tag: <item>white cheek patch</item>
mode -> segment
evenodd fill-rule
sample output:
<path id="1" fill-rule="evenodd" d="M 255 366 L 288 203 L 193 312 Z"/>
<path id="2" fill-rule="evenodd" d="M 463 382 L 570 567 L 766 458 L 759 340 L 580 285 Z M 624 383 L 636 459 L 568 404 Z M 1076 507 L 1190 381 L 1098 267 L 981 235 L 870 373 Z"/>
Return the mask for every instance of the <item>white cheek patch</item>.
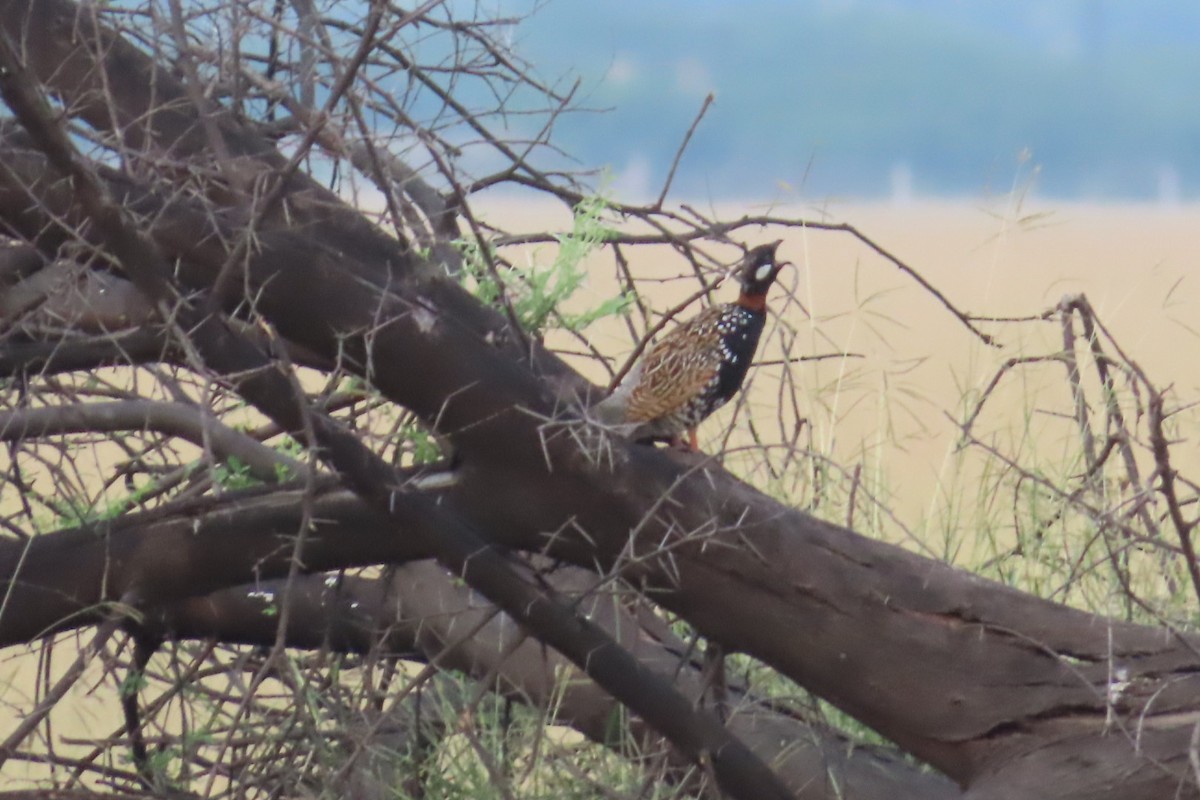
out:
<path id="1" fill-rule="evenodd" d="M 766 280 L 773 268 L 773 264 L 767 263 L 757 268 L 755 275 L 755 280 L 759 282 Z"/>

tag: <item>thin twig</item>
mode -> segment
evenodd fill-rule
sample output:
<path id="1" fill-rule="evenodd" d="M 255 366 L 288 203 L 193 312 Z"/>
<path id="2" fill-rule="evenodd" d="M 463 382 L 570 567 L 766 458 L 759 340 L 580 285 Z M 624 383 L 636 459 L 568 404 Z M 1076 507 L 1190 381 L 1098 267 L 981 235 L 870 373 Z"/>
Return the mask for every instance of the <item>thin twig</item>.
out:
<path id="1" fill-rule="evenodd" d="M 705 98 L 700 109 L 692 122 L 676 152 L 661 192 L 654 206 L 654 210 L 661 210 L 674 179 L 678 167 L 682 157 L 699 124 L 715 98 L 714 94 L 710 92 Z"/>

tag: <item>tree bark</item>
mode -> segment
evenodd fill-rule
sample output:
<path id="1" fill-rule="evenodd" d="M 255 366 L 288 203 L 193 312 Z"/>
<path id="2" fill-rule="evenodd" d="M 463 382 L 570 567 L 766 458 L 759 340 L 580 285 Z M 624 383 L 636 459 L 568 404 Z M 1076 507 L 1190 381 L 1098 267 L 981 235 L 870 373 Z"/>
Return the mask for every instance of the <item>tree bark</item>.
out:
<path id="1" fill-rule="evenodd" d="M 153 622 L 155 632 L 173 638 L 215 638 L 221 641 L 270 646 L 277 633 L 276 615 L 285 597 L 291 608 L 288 646 L 307 648 L 332 648 L 343 652 L 405 654 L 417 652 L 447 668 L 498 682 L 502 692 L 535 707 L 552 709 L 554 723 L 571 726 L 597 743 L 620 747 L 626 735 L 638 740 L 653 734 L 640 722 L 627 731 L 612 724 L 620 705 L 560 656 L 523 634 L 511 619 L 485 604 L 432 561 L 415 561 L 393 569 L 385 580 L 312 575 L 288 587 L 285 581 L 272 581 L 222 591 L 168 605 Z M 731 685 L 727 726 L 779 772 L 799 800 L 831 800 L 838 797 L 928 800 L 961 797 L 961 791 L 949 781 L 915 767 L 882 748 L 854 745 L 828 728 L 758 700 L 741 688 Z M 639 659 L 663 673 L 676 675 L 675 684 L 696 702 L 703 702 L 706 678 L 682 641 L 653 613 L 632 613 L 620 597 L 588 596 L 600 576 L 577 568 L 560 568 L 544 576 L 559 590 L 582 601 L 588 617 L 602 625 Z M 476 631 L 463 642 L 462 631 Z M 680 767 L 687 762 L 676 752 Z"/>

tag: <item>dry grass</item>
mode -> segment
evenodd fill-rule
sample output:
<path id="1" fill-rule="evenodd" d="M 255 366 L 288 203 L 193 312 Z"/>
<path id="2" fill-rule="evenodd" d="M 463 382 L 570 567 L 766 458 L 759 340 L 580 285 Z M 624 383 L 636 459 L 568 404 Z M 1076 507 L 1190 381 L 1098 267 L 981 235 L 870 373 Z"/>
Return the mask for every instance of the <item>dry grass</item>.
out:
<path id="1" fill-rule="evenodd" d="M 888 484 L 895 513 L 914 526 L 945 508 L 950 485 L 956 494 L 966 488 L 950 474 L 957 429 L 951 420 L 965 417 L 965 398 L 975 398 L 1008 357 L 1053 351 L 1062 345 L 1059 330 L 1051 324 L 984 324 L 1004 346 L 994 349 L 979 342 L 915 283 L 850 237 L 833 231 L 788 232 L 780 253 L 800 265 L 772 295 L 776 321 L 769 329 L 760 360 L 777 360 L 789 349 L 791 357 L 847 352 L 862 357 L 809 362 L 794 370 L 799 410 L 811 428 L 804 438 L 815 449 L 848 469 L 858 464 Z M 1029 317 L 1053 308 L 1065 294 L 1085 293 L 1109 329 L 1159 386 L 1172 385 L 1181 398 L 1200 396 L 1200 323 L 1192 322 L 1200 305 L 1200 278 L 1188 274 L 1200 260 L 1200 242 L 1193 232 L 1198 209 L 1048 203 L 1035 210 L 998 200 L 994 203 L 926 203 L 902 206 L 862 205 L 786 209 L 811 218 L 850 222 L 915 268 L 963 309 L 978 316 Z M 1067 397 L 1063 366 L 1049 363 L 1000 385 L 984 422 L 999 436 L 1024 436 L 1024 417 L 1048 391 L 1056 402 Z M 780 391 L 781 368 L 768 366 L 752 372 L 751 415 L 739 414 L 733 446 L 751 443 L 747 420 L 753 418 L 763 440 L 777 441 L 793 427 L 789 390 Z M 641 286 L 656 310 L 667 309 L 694 290 L 688 266 L 668 249 L 626 249 L 635 276 L 679 280 Z M 632 345 L 628 331 L 611 320 L 590 330 L 593 343 L 619 366 Z M 554 210 L 495 208 L 490 214 L 516 229 L 539 230 L 558 219 Z M 718 450 L 735 411 L 727 407 L 701 428 L 701 443 Z M 610 258 L 594 255 L 592 291 L 599 297 L 616 291 Z M 598 381 L 607 380 L 603 369 L 581 357 L 578 366 Z M 1052 458 L 1056 441 L 1042 436 L 1036 442 Z M 579 348 L 565 338 L 551 342 L 571 351 Z M 717 295 L 728 300 L 736 290 L 727 284 Z M 732 219 L 743 210 L 725 208 L 721 216 Z"/>

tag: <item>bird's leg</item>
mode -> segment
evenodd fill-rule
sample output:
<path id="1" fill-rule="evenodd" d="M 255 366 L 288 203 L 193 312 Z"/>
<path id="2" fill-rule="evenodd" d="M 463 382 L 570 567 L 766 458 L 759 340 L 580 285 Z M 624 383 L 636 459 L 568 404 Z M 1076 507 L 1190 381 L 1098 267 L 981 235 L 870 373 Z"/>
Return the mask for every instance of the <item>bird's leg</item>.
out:
<path id="1" fill-rule="evenodd" d="M 685 452 L 698 452 L 699 450 L 696 429 L 690 427 L 687 431 L 687 438 L 681 435 L 672 435 L 668 441 L 669 448 L 676 449 Z"/>

